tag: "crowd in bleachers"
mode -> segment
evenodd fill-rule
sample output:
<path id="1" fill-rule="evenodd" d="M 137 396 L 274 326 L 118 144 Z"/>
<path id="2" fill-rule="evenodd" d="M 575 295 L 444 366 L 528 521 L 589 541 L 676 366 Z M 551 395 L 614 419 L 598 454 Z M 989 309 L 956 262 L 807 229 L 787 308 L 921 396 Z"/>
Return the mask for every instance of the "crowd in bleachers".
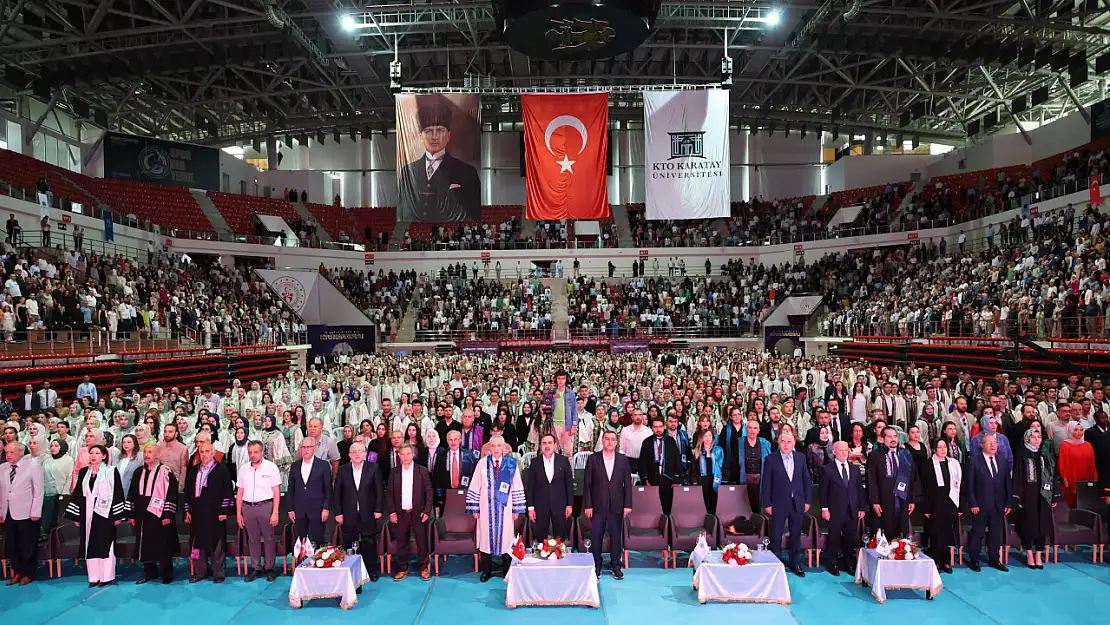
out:
<path id="1" fill-rule="evenodd" d="M 402 249 L 426 250 L 431 249 L 461 250 L 511 248 L 525 240 L 521 236 L 521 220 L 518 215 L 499 222 L 477 223 L 468 222 L 439 224 L 413 223 L 405 234 Z"/>
<path id="2" fill-rule="evenodd" d="M 415 271 L 389 272 L 379 269 L 376 273 L 372 271 L 357 271 L 349 269 L 329 269 L 324 275 L 379 327 L 379 341 L 383 342 L 393 340 L 411 300 L 418 279 Z"/>
<path id="3" fill-rule="evenodd" d="M 1105 337 L 1110 299 L 1107 295 L 1108 230 L 1110 218 L 1089 209 L 1078 216 L 1067 207 L 1047 216 L 1017 220 L 1007 225 L 1004 234 L 992 234 L 981 250 L 949 250 L 927 244 L 917 248 L 865 251 L 831 260 L 841 269 L 822 280 L 822 289 L 833 312 L 824 318 L 822 331 L 835 335 L 861 334 L 915 336 L 941 333 L 964 336 L 1005 336 L 1014 330 L 1033 337 Z"/>
<path id="4" fill-rule="evenodd" d="M 418 283 L 414 297 L 417 308 L 416 327 L 418 336 L 434 337 L 436 333 L 471 333 L 477 337 L 493 337 L 502 338 L 525 335 L 532 331 L 550 330 L 552 326 L 551 305 L 552 293 L 536 278 L 524 278 L 511 281 L 489 280 L 484 277 L 468 279 L 465 267 L 456 265 L 445 268 L 436 276 L 426 275 Z"/>

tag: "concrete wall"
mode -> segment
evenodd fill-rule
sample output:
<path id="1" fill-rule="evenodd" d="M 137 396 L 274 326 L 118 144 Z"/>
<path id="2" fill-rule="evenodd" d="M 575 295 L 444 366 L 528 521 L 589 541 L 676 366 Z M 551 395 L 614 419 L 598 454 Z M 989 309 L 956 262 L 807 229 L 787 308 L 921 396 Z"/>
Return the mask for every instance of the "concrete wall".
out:
<path id="1" fill-rule="evenodd" d="M 330 204 L 334 196 L 331 177 L 323 172 L 300 170 L 291 171 L 283 170 L 273 170 L 257 173 L 261 195 L 266 195 L 266 187 L 270 188 L 269 197 L 280 197 L 285 188 L 307 191 L 309 202 L 325 204 Z"/>
<path id="2" fill-rule="evenodd" d="M 824 175 L 828 193 L 881 185 L 911 180 L 911 173 L 918 172 L 925 176 L 928 166 L 938 160 L 939 156 L 925 155 L 857 155 L 844 157 L 827 167 Z"/>
<path id="3" fill-rule="evenodd" d="M 1031 131 L 1030 134 L 1033 139 L 1033 144 L 1031 152 L 1031 163 L 1072 149 L 1090 142 L 1091 131 L 1090 126 L 1078 111 L 1074 112 L 1051 124 Z M 1087 107 L 1088 114 L 1091 107 Z"/>
<path id="4" fill-rule="evenodd" d="M 790 136 L 757 134 L 748 138 L 748 187 L 750 197 L 761 197 L 767 200 L 818 194 L 820 189 L 821 167 L 821 137 L 815 134 L 802 138 L 798 135 Z M 733 195 L 733 200 L 742 199 Z"/>
<path id="5" fill-rule="evenodd" d="M 220 191 L 235 193 L 243 193 L 247 195 L 263 195 L 261 189 L 263 184 L 259 177 L 260 172 L 258 168 L 220 149 L 219 156 L 221 176 Z"/>

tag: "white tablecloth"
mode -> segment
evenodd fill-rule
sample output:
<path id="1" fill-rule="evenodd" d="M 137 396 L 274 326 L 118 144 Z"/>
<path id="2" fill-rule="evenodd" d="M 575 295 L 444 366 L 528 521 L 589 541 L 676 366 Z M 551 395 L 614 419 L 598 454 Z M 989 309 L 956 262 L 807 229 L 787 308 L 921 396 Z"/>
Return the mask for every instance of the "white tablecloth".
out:
<path id="1" fill-rule="evenodd" d="M 932 599 L 942 590 L 943 584 L 935 563 L 922 552 L 915 560 L 901 561 L 884 558 L 872 549 L 859 549 L 855 583 L 865 583 L 871 586 L 873 596 L 881 603 L 885 603 L 887 589 L 908 589 L 925 591 L 927 598 Z"/>
<path id="2" fill-rule="evenodd" d="M 356 590 L 370 579 L 360 555 L 347 555 L 339 566 L 331 568 L 318 568 L 311 566 L 311 561 L 306 559 L 294 571 L 293 579 L 289 592 L 289 604 L 295 608 L 300 608 L 303 601 L 324 598 L 340 598 L 339 608 L 346 609 L 353 607 L 358 602 Z"/>
<path id="3" fill-rule="evenodd" d="M 771 551 L 752 551 L 752 562 L 742 566 L 730 563 L 723 563 L 723 551 L 711 551 L 704 559 L 697 554 L 690 556 L 694 566 L 693 586 L 698 591 L 698 601 L 703 604 L 709 601 L 742 602 L 790 604 L 792 600 L 784 565 Z"/>
<path id="4" fill-rule="evenodd" d="M 513 563 L 505 577 L 507 583 L 506 606 L 512 608 L 523 606 L 586 606 L 596 608 L 600 606 L 598 583 L 592 555 L 587 553 L 572 553 L 560 560 L 541 560 L 529 555 L 522 561 Z"/>

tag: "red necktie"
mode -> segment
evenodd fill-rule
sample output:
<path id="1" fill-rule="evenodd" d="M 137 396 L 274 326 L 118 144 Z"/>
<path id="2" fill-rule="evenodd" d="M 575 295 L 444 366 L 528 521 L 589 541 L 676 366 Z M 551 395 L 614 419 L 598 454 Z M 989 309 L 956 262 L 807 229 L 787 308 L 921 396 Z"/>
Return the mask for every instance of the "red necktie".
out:
<path id="1" fill-rule="evenodd" d="M 452 489 L 457 489 L 459 486 L 459 478 L 460 472 L 458 451 L 452 451 L 451 475 Z"/>

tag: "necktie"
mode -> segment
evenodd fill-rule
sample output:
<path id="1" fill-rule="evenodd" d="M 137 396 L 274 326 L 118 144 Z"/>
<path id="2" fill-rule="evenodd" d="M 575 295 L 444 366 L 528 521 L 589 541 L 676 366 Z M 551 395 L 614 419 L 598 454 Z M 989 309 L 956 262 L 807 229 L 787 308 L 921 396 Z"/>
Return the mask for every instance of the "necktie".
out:
<path id="1" fill-rule="evenodd" d="M 430 179 L 434 174 L 436 170 L 435 165 L 439 159 L 433 158 L 427 158 L 427 178 Z"/>
<path id="2" fill-rule="evenodd" d="M 397 464 L 397 453 L 395 450 L 391 452 L 391 466 L 396 468 Z"/>
<path id="3" fill-rule="evenodd" d="M 840 465 L 842 477 L 846 485 L 849 480 L 848 470 L 847 472 L 846 464 L 842 463 Z"/>
<path id="4" fill-rule="evenodd" d="M 661 450 L 662 443 L 662 439 L 656 439 L 655 446 L 655 452 L 656 460 L 657 464 L 662 464 L 662 448 Z"/>
<path id="5" fill-rule="evenodd" d="M 499 473 L 500 461 L 496 460 L 494 462 L 494 470 L 495 476 L 500 474 Z"/>
<path id="6" fill-rule="evenodd" d="M 9 478 L 10 483 L 14 483 L 14 479 L 15 479 L 18 467 L 16 464 L 13 464 L 10 469 L 10 473 Z"/>
<path id="7" fill-rule="evenodd" d="M 459 460 L 459 452 L 457 451 L 452 452 L 451 473 L 451 478 L 452 488 L 456 490 L 459 486 L 459 477 L 460 473 Z"/>
<path id="8" fill-rule="evenodd" d="M 895 475 L 898 472 L 899 464 L 898 456 L 897 452 L 891 452 L 892 458 L 892 464 Z"/>
<path id="9" fill-rule="evenodd" d="M 997 471 L 994 458 L 993 456 L 989 458 L 989 468 L 992 478 L 995 477 Z"/>

